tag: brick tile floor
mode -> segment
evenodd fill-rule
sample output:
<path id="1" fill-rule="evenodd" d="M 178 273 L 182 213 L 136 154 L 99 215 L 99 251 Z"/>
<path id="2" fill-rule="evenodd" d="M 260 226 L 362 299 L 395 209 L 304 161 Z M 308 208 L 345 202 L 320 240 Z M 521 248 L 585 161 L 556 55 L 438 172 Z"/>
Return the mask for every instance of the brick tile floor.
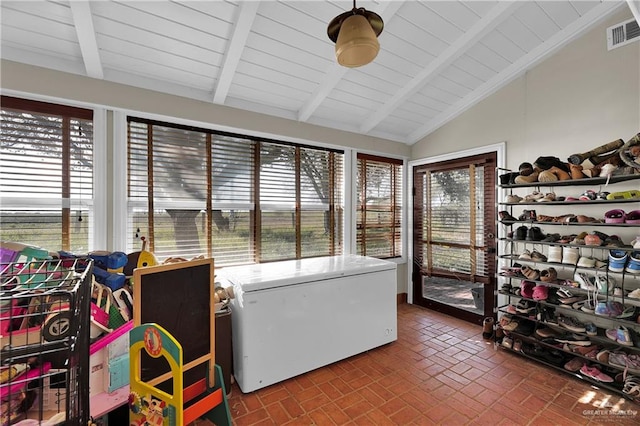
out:
<path id="1" fill-rule="evenodd" d="M 606 390 L 597 388 L 568 375 L 504 350 L 494 348 L 493 343 L 482 339 L 482 327 L 412 305 L 404 304 L 398 307 L 399 339 L 395 342 L 249 394 L 243 394 L 235 383 L 232 388 L 229 404 L 234 424 L 239 426 L 250 425 L 483 425 L 593 425 L 640 424 L 640 406 Z"/>

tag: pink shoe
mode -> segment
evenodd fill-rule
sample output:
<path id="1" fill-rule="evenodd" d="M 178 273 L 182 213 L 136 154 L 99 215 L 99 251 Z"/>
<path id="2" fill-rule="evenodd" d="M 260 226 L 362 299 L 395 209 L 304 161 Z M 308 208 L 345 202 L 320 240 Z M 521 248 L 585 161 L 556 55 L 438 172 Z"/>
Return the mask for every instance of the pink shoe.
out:
<path id="1" fill-rule="evenodd" d="M 614 381 L 611 377 L 603 373 L 599 370 L 597 366 L 590 367 L 585 364 L 580 368 L 580 372 L 586 376 L 601 382 L 610 383 Z"/>

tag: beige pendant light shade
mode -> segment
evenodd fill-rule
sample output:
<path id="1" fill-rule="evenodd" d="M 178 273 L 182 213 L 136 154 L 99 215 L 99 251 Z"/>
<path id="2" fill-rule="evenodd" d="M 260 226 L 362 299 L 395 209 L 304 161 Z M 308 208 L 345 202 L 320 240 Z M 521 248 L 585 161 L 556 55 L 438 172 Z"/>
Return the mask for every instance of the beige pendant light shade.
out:
<path id="1" fill-rule="evenodd" d="M 382 32 L 384 25 L 381 17 L 375 13 L 362 8 L 356 8 L 355 0 L 353 10 L 341 14 L 334 18 L 330 23 L 327 30 L 328 35 L 331 40 L 336 43 L 335 48 L 336 58 L 339 64 L 346 67 L 357 67 L 365 65 L 373 61 L 376 57 L 379 51 L 380 46 L 377 38 Z"/>
<path id="2" fill-rule="evenodd" d="M 340 29 L 335 48 L 336 57 L 339 64 L 346 67 L 358 67 L 372 62 L 378 54 L 380 45 L 374 32 L 367 19 L 362 15 L 355 14 L 344 20 Z"/>

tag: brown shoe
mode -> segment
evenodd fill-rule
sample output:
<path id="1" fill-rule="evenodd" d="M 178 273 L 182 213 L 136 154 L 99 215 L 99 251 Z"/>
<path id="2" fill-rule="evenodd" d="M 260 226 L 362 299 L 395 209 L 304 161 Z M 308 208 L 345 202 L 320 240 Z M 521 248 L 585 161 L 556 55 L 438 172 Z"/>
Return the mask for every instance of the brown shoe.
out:
<path id="1" fill-rule="evenodd" d="M 554 166 L 548 170 L 553 173 L 557 176 L 558 180 L 564 181 L 565 180 L 570 180 L 571 178 L 570 174 L 567 172 L 563 170 L 558 167 Z"/>
<path id="2" fill-rule="evenodd" d="M 586 177 L 584 173 L 582 172 L 583 168 L 582 165 L 569 164 L 570 170 L 570 174 L 572 179 L 581 179 Z"/>

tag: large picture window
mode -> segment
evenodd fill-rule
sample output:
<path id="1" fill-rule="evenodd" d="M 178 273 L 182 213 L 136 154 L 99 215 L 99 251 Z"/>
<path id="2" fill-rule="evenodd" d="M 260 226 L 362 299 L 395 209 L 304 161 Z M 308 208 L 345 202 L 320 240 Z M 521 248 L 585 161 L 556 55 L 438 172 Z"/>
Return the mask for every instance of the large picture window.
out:
<path id="1" fill-rule="evenodd" d="M 190 257 L 201 254 L 215 257 L 218 266 L 341 254 L 343 203 L 342 188 L 343 152 L 261 139 L 129 117 L 128 122 L 128 248 L 139 247 L 139 239 L 144 236 L 150 243 L 150 247 L 160 259 L 172 256 Z"/>
<path id="2" fill-rule="evenodd" d="M 357 228 L 356 241 L 358 254 L 382 258 L 400 257 L 402 253 L 401 233 L 402 201 L 402 160 L 374 156 L 358 153 L 357 158 L 357 211 L 356 224 Z"/>
<path id="3" fill-rule="evenodd" d="M 61 250 L 84 253 L 91 249 L 93 214 L 93 111 L 79 108 L 2 96 L 1 113 L 0 172 L 0 239 L 38 246 L 52 251 Z"/>

